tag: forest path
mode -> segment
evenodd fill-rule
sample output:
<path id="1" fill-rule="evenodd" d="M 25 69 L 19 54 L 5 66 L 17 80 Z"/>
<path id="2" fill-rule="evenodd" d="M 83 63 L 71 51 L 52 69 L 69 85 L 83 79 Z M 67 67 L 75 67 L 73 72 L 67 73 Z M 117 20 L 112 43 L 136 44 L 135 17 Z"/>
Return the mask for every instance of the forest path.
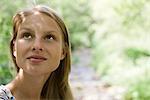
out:
<path id="1" fill-rule="evenodd" d="M 86 48 L 78 50 L 74 52 L 73 51 L 73 55 L 77 61 L 77 63 L 73 64 L 72 67 L 71 71 L 70 80 L 72 91 L 75 98 L 75 100 L 123 100 L 121 95 L 122 95 L 124 91 L 125 90 L 118 86 L 112 86 L 108 84 L 107 84 L 102 81 L 101 80 L 96 73 L 96 72 L 93 67 L 91 67 L 92 56 L 91 51 L 90 49 Z"/>

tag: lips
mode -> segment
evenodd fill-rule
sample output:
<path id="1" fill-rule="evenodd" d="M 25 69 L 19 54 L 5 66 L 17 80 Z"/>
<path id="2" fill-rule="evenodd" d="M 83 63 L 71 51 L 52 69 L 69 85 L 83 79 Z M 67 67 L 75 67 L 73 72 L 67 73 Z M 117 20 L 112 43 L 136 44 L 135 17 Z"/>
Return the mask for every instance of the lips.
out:
<path id="1" fill-rule="evenodd" d="M 39 63 L 44 61 L 48 59 L 42 56 L 37 55 L 33 55 L 26 58 L 28 59 L 32 62 L 35 63 Z"/>

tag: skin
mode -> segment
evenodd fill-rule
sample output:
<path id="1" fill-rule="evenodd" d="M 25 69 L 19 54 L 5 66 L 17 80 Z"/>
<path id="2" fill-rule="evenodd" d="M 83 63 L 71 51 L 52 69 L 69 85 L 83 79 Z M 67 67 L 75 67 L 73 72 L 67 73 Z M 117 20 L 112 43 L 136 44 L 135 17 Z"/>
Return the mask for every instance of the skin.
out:
<path id="1" fill-rule="evenodd" d="M 41 99 L 40 98 L 40 94 L 43 86 L 45 82 L 51 73 L 52 72 L 56 69 L 57 69 L 59 65 L 61 60 L 65 57 L 65 52 L 63 48 L 62 33 L 59 27 L 55 21 L 53 19 L 46 15 L 41 13 L 35 12 L 34 14 L 26 17 L 23 21 L 18 30 L 17 36 L 15 41 L 14 42 L 14 56 L 16 57 L 16 61 L 19 68 L 20 68 L 19 72 L 14 80 L 5 87 L 9 88 L 17 100 L 19 100 L 28 99 L 37 100 Z"/>

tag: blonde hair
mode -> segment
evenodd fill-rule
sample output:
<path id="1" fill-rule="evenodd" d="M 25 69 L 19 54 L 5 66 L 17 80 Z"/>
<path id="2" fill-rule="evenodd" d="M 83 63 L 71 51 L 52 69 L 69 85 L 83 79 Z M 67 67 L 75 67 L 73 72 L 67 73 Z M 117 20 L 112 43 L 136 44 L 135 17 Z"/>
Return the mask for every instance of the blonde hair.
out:
<path id="1" fill-rule="evenodd" d="M 13 54 L 13 50 L 14 44 L 13 42 L 15 41 L 17 35 L 18 29 L 22 22 L 24 18 L 33 14 L 35 13 L 33 12 L 38 12 L 44 14 L 45 14 L 50 17 L 54 20 L 55 20 L 58 25 L 60 28 L 62 32 L 63 36 L 64 47 L 66 54 L 65 58 L 64 59 L 60 61 L 59 67 L 53 72 L 51 74 L 45 83 L 42 90 L 41 95 L 41 99 L 45 99 L 68 100 L 73 100 L 73 98 L 68 81 L 69 71 L 70 73 L 71 67 L 71 51 L 69 38 L 68 34 L 69 35 L 67 28 L 64 23 L 62 19 L 57 15 L 55 11 L 50 8 L 49 8 L 46 6 L 38 5 L 30 9 L 24 10 L 20 12 L 17 13 L 13 18 L 13 35 L 10 44 L 10 48 L 13 61 L 17 70 L 18 73 L 19 71 L 19 67 L 17 65 L 16 60 Z"/>

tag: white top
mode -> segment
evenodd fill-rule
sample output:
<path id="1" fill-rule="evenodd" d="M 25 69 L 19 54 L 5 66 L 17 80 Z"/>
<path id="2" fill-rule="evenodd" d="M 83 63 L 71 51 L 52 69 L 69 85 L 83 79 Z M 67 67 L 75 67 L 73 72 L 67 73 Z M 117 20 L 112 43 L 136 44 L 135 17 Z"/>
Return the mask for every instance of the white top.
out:
<path id="1" fill-rule="evenodd" d="M 4 85 L 0 85 L 0 100 L 15 100 L 15 98 L 12 94 L 9 89 L 7 89 Z"/>

